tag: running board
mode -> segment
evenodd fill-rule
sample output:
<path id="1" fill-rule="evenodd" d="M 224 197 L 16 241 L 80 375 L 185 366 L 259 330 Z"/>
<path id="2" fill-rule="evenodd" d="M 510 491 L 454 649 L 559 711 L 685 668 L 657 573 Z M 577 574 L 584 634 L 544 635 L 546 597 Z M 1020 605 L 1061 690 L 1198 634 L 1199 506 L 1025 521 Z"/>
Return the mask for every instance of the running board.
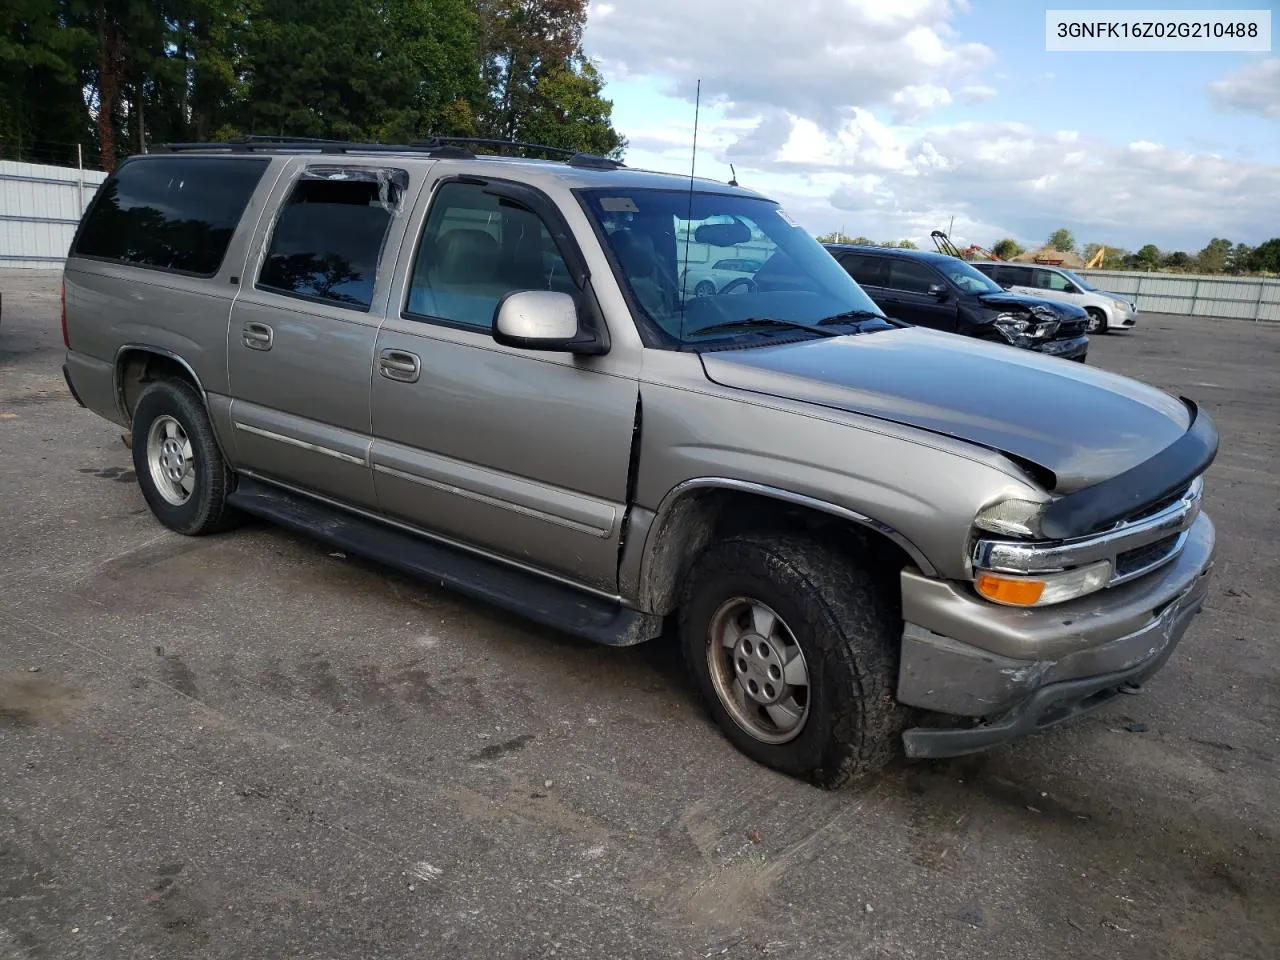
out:
<path id="1" fill-rule="evenodd" d="M 323 542 L 352 555 L 369 559 L 423 580 L 437 582 L 456 591 L 581 638 L 612 646 L 629 646 L 660 635 L 663 618 L 639 612 L 550 579 L 361 516 L 301 494 L 242 476 L 227 502 L 235 508 Z"/>

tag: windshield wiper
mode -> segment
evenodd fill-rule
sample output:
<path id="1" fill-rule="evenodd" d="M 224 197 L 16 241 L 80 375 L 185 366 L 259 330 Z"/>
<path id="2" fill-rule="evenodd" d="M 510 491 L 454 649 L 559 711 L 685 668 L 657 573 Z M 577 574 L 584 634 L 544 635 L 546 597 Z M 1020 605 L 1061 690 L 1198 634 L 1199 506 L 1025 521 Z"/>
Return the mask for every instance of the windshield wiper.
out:
<path id="1" fill-rule="evenodd" d="M 692 331 L 690 335 L 697 335 L 746 331 L 760 327 L 769 327 L 801 330 L 818 334 L 825 337 L 841 336 L 838 332 L 822 326 L 771 317 L 749 317 L 744 319 L 717 324 Z"/>
<path id="2" fill-rule="evenodd" d="M 830 325 L 840 323 L 876 320 L 891 324 L 889 318 L 880 312 L 871 310 L 858 309 L 838 313 L 824 318 L 817 323 L 821 325 Z"/>

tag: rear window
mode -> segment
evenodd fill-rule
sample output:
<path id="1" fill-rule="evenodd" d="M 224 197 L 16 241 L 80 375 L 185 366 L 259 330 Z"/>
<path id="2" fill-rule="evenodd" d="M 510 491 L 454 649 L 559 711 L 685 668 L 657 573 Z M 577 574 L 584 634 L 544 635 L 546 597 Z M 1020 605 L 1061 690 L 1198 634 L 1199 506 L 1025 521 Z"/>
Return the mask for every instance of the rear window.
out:
<path id="1" fill-rule="evenodd" d="M 127 161 L 105 182 L 87 214 L 76 239 L 71 255 L 207 277 L 218 273 L 236 226 L 270 161 L 263 158 L 158 157 Z"/>
<path id="2" fill-rule="evenodd" d="M 258 287 L 299 298 L 367 311 L 371 304 L 378 263 L 386 234 L 409 180 L 404 170 L 323 168 L 310 168 L 301 176 L 279 214 L 258 279 Z"/>

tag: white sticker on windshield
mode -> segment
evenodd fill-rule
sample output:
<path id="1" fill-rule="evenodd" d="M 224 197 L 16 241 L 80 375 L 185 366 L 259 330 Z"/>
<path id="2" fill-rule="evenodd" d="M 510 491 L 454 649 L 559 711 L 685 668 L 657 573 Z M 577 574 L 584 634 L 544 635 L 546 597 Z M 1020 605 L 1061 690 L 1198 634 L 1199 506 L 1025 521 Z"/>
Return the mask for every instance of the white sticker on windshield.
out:
<path id="1" fill-rule="evenodd" d="M 798 225 L 781 207 L 777 208 L 777 213 L 780 219 L 792 228 L 797 228 Z"/>
<path id="2" fill-rule="evenodd" d="M 600 204 L 603 210 L 607 212 L 638 213 L 638 208 L 634 201 L 629 197 L 601 197 Z"/>

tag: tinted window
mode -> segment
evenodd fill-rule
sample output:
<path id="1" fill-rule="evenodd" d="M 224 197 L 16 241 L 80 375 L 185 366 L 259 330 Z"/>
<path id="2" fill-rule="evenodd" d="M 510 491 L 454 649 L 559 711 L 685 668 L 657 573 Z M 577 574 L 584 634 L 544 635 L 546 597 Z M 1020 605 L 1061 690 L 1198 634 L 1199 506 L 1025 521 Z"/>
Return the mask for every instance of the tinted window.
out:
<path id="1" fill-rule="evenodd" d="M 298 182 L 278 215 L 258 281 L 259 287 L 303 298 L 364 310 L 370 307 L 381 248 L 395 208 L 408 181 L 404 171 L 319 168 L 307 171 Z"/>
<path id="2" fill-rule="evenodd" d="M 127 161 L 105 182 L 86 217 L 75 243 L 73 255 L 131 263 L 146 267 L 206 276 L 217 273 L 240 217 L 269 162 L 261 158 L 227 158 L 160 157 Z"/>
<path id="3" fill-rule="evenodd" d="M 977 270 L 988 276 L 995 277 L 996 267 L 994 264 L 986 263 L 975 263 L 971 265 Z"/>
<path id="4" fill-rule="evenodd" d="M 1001 266 L 996 269 L 994 279 L 1003 286 L 1015 286 L 1026 285 L 1029 279 L 1027 270 L 1021 268 L 1006 266 Z"/>
<path id="5" fill-rule="evenodd" d="M 895 290 L 925 294 L 931 285 L 942 283 L 941 278 L 932 270 L 923 264 L 912 261 L 895 259 L 891 262 L 890 277 L 887 286 Z"/>
<path id="6" fill-rule="evenodd" d="M 410 316 L 437 318 L 487 330 L 491 328 L 497 303 L 505 294 L 518 290 L 550 290 L 575 294 L 577 290 L 557 246 L 540 217 L 529 211 L 501 201 L 478 184 L 452 182 L 441 185 L 433 199 L 416 257 L 405 312 Z"/>
<path id="7" fill-rule="evenodd" d="M 859 284 L 873 286 L 884 286 L 886 279 L 886 262 L 882 258 L 861 254 L 845 254 L 840 261 L 842 265 Z"/>

